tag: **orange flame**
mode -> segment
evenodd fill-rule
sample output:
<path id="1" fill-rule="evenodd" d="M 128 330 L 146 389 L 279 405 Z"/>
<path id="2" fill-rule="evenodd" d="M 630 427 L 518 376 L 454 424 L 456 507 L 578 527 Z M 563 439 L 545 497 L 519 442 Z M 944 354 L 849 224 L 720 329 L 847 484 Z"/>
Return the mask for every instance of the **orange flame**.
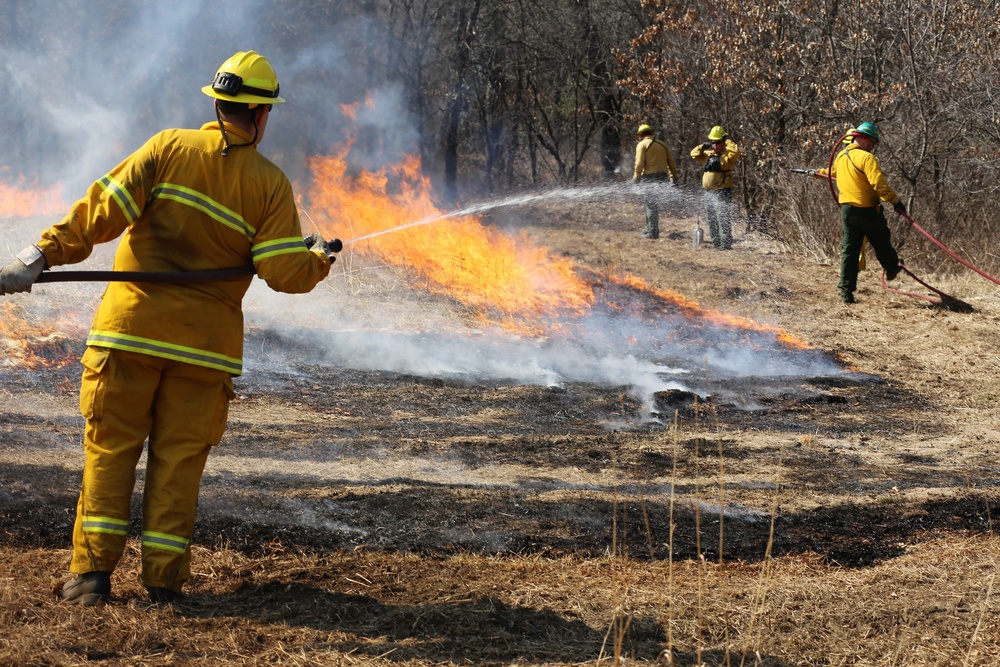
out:
<path id="1" fill-rule="evenodd" d="M 0 367 L 13 367 L 21 369 L 42 368 L 59 369 L 67 366 L 79 359 L 79 352 L 74 347 L 73 341 L 79 338 L 62 333 L 53 325 L 37 325 L 28 321 L 19 307 L 12 302 L 0 304 Z"/>
<path id="2" fill-rule="evenodd" d="M 40 188 L 30 183 L 23 176 L 19 176 L 14 183 L 0 183 L 0 217 L 28 217 L 40 215 L 57 215 L 65 212 L 69 208 L 63 201 L 58 187 Z"/>
<path id="3" fill-rule="evenodd" d="M 777 341 L 789 347 L 797 349 L 815 349 L 812 345 L 795 337 L 785 330 L 779 327 L 761 324 L 748 318 L 726 314 L 718 311 L 702 309 L 698 303 L 689 299 L 682 294 L 669 290 L 658 290 L 653 288 L 640 278 L 629 275 L 624 275 L 613 279 L 618 283 L 657 297 L 661 300 L 670 304 L 673 312 L 681 312 L 690 318 L 699 318 L 723 327 L 759 332 L 773 335 Z"/>
<path id="4" fill-rule="evenodd" d="M 312 157 L 308 162 L 314 179 L 306 194 L 309 205 L 334 217 L 325 233 L 347 233 L 359 244 L 351 250 L 374 253 L 389 264 L 405 267 L 423 279 L 426 290 L 443 294 L 469 307 L 482 322 L 494 321 L 509 331 L 531 335 L 550 334 L 563 318 L 585 315 L 598 305 L 616 312 L 624 309 L 612 302 L 597 303 L 592 282 L 580 277 L 587 271 L 534 245 L 523 233 L 517 237 L 502 234 L 482 224 L 476 217 L 443 213 L 433 203 L 429 181 L 421 172 L 419 158 L 410 155 L 400 164 L 373 171 L 350 172 L 346 161 L 350 146 L 337 155 Z M 760 324 L 749 319 L 704 309 L 677 292 L 655 290 L 638 277 L 626 275 L 607 279 L 613 284 L 645 294 L 677 313 L 721 327 L 764 334 L 793 349 L 809 349 L 813 347 L 779 328 Z M 382 233 L 403 226 L 394 233 Z"/>
<path id="5" fill-rule="evenodd" d="M 388 263 L 407 267 L 423 279 L 429 292 L 443 293 L 472 308 L 486 319 L 491 315 L 508 330 L 538 334 L 537 322 L 569 313 L 582 314 L 593 302 L 592 288 L 575 274 L 573 264 L 533 245 L 526 237 L 513 238 L 488 228 L 472 217 L 448 217 L 433 204 L 428 180 L 421 174 L 419 159 L 411 156 L 398 165 L 349 177 L 345 150 L 341 155 L 312 157 L 309 162 L 314 180 L 307 197 L 311 205 L 339 217 L 331 226 L 342 230 L 348 226 L 353 239 L 366 238 L 363 250 L 375 253 Z M 379 234 L 404 224 L 424 220 L 434 220 L 434 224 L 416 225 L 402 233 Z"/>

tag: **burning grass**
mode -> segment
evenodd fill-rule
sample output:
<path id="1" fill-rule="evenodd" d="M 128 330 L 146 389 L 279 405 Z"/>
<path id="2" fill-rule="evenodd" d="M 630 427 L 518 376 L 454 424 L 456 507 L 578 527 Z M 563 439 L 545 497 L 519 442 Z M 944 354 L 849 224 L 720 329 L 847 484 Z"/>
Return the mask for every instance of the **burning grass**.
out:
<path id="1" fill-rule="evenodd" d="M 1 167 L 0 176 L 7 182 L 0 182 L 0 217 L 24 218 L 34 216 L 52 216 L 65 214 L 68 206 L 63 200 L 59 187 L 42 187 L 30 181 L 23 176 L 11 177 L 7 167 Z"/>
<path id="2" fill-rule="evenodd" d="M 348 165 L 349 145 L 338 154 L 311 158 L 312 181 L 305 196 L 310 208 L 322 213 L 318 230 L 327 236 L 348 233 L 347 261 L 353 263 L 354 252 L 371 257 L 378 263 L 403 267 L 411 276 L 410 282 L 465 306 L 478 325 L 539 338 L 570 333 L 580 328 L 581 320 L 625 319 L 622 328 L 648 328 L 656 335 L 669 335 L 674 317 L 688 318 L 687 328 L 703 326 L 732 330 L 758 341 L 766 336 L 769 345 L 781 345 L 796 349 L 807 349 L 811 346 L 783 329 L 701 307 L 675 290 L 653 288 L 642 279 L 621 270 L 602 279 L 592 270 L 533 242 L 526 234 L 504 234 L 487 225 L 477 216 L 441 211 L 433 201 L 429 180 L 422 173 L 418 158 L 410 156 L 398 164 L 371 171 L 352 170 Z"/>
<path id="3" fill-rule="evenodd" d="M 871 276 L 863 275 L 857 308 L 836 303 L 836 269 L 804 261 L 781 244 L 740 231 L 732 254 L 690 248 L 688 220 L 664 222 L 660 241 L 639 239 L 641 208 L 549 209 L 524 233 L 561 259 L 592 267 L 609 306 L 634 297 L 640 307 L 686 320 L 682 305 L 647 297 L 668 291 L 709 307 L 694 312 L 718 311 L 764 325 L 721 327 L 751 349 L 787 330 L 817 345 L 816 352 L 785 345 L 796 354 L 843 357 L 863 374 L 708 377 L 708 402 L 693 392 L 661 393 L 649 406 L 619 383 L 564 382 L 558 386 L 317 364 L 317 349 L 251 329 L 249 349 L 274 351 L 240 380 L 229 433 L 210 459 L 201 499 L 190 601 L 174 609 L 143 605 L 134 541 L 115 579 L 117 601 L 103 609 L 83 610 L 56 604 L 54 592 L 64 580 L 73 507 L 80 477 L 79 420 L 71 400 L 50 404 L 52 389 L 5 367 L 0 375 L 0 628 L 0 665 L 185 665 L 592 664 L 627 662 L 685 665 L 986 665 L 1000 653 L 994 579 L 999 544 L 994 532 L 1000 346 L 993 292 L 975 292 L 976 315 L 934 312 L 881 293 Z M 376 268 L 387 298 L 409 289 L 406 270 L 387 256 L 367 265 L 347 253 L 337 267 Z M 415 291 L 421 308 L 398 302 L 395 324 L 419 323 L 427 305 L 436 307 L 434 323 L 457 319 L 438 296 Z M 693 326 L 684 343 L 708 356 L 708 323 Z M 353 305 L 381 312 L 385 304 L 346 284 Z M 380 313 L 365 312 L 360 335 L 369 337 Z M 309 302 L 309 316 L 328 317 L 326 305 Z M 614 282 L 625 274 L 643 277 L 639 287 Z M 619 338 L 622 349 L 657 338 Z"/>
<path id="4" fill-rule="evenodd" d="M 38 318 L 27 315 L 22 306 L 11 302 L 0 302 L 0 368 L 6 367 L 21 370 L 46 368 L 56 370 L 63 369 L 78 360 L 80 351 L 78 340 L 60 331 L 58 326 L 31 321 Z"/>

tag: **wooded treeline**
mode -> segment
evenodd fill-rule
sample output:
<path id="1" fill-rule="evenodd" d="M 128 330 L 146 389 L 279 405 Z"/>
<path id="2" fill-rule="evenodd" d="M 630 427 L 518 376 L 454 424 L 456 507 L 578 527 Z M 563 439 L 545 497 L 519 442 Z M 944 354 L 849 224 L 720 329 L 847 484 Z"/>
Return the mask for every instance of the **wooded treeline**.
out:
<path id="1" fill-rule="evenodd" d="M 24 0 L 10 0 L 0 18 L 8 74 L 16 94 L 0 115 L 5 141 L 2 164 L 18 172 L 69 164 L 89 173 L 91 163 L 111 167 L 110 148 L 132 150 L 159 128 L 210 121 L 210 108 L 198 90 L 235 46 L 257 49 L 274 60 L 290 104 L 276 111 L 263 149 L 292 174 L 306 155 L 325 152 L 352 132 L 362 159 L 394 160 L 400 151 L 418 152 L 445 203 L 538 186 L 630 178 L 637 125 L 650 122 L 675 153 L 683 186 L 697 192 L 700 175 L 688 154 L 714 124 L 723 124 L 746 155 L 738 167 L 737 195 L 747 216 L 759 228 L 829 256 L 840 236 L 835 208 L 823 181 L 789 174 L 787 167 L 824 167 L 837 138 L 849 127 L 864 121 L 877 122 L 884 137 L 877 151 L 889 180 L 924 227 L 978 262 L 992 261 L 1000 164 L 1000 0 L 785 0 L 765 3 L 728 0 L 288 0 L 277 5 L 261 0 L 178 0 L 177 4 L 50 2 L 47 12 Z M 350 129 L 340 106 L 364 101 L 371 94 L 385 98 L 377 115 Z"/>
<path id="2" fill-rule="evenodd" d="M 366 0 L 355 7 L 372 18 L 382 37 L 364 49 L 368 85 L 399 82 L 418 128 L 421 156 L 448 196 L 470 196 L 555 182 L 566 183 L 630 177 L 636 124 L 651 122 L 674 151 L 685 182 L 696 189 L 699 176 L 687 154 L 713 124 L 723 124 L 744 150 L 737 193 L 746 213 L 761 227 L 827 254 L 840 236 L 830 195 L 824 182 L 788 174 L 787 167 L 825 167 L 832 147 L 847 128 L 867 120 L 878 124 L 883 136 L 877 153 L 890 182 L 925 228 L 957 245 L 980 262 L 991 258 L 1000 162 L 998 2 L 979 0 L 786 0 L 782 2 L 627 0 Z"/>

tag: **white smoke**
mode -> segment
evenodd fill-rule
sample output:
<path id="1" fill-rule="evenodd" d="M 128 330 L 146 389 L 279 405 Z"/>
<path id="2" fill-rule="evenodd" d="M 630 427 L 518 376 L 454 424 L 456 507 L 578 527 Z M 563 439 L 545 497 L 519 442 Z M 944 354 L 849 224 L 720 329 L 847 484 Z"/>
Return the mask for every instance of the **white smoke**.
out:
<path id="1" fill-rule="evenodd" d="M 371 168 L 413 152 L 420 138 L 405 105 L 406 91 L 397 85 L 372 86 L 364 63 L 356 58 L 388 39 L 373 20 L 356 14 L 356 7 L 317 3 L 316 22 L 329 32 L 306 44 L 273 13 L 279 5 L 261 0 L 179 0 L 169 3 L 68 3 L 63 0 L 41 0 L 17 11 L 10 24 L 17 25 L 0 44 L 0 61 L 13 95 L 0 110 L 0 167 L 38 179 L 42 185 L 61 184 L 69 202 L 157 131 L 166 127 L 196 127 L 213 119 L 211 101 L 199 92 L 223 61 L 238 50 L 256 49 L 273 60 L 287 104 L 275 110 L 261 149 L 297 181 L 307 178 L 302 159 L 357 139 L 349 161 L 358 168 Z M 651 322 L 599 313 L 572 323 L 576 334 L 570 339 L 533 340 L 462 326 L 457 309 L 439 322 L 449 325 L 443 330 L 405 328 L 391 317 L 380 321 L 377 301 L 352 308 L 342 307 L 341 291 L 321 290 L 301 298 L 274 294 L 257 280 L 246 299 L 248 325 L 271 329 L 290 339 L 307 340 L 322 353 L 319 363 L 429 375 L 484 377 L 550 385 L 578 381 L 627 386 L 643 397 L 664 389 L 685 387 L 708 368 L 715 374 L 822 374 L 840 371 L 820 355 L 783 350 L 778 344 L 759 350 L 736 344 L 736 337 L 707 338 L 695 347 L 667 344 L 679 322 Z M 572 201 L 636 199 L 632 185 L 606 188 L 551 190 L 471 205 L 466 214 L 532 203 L 539 197 Z M 102 286 L 38 286 L 33 295 L 16 298 L 26 308 L 43 309 L 79 293 L 78 307 L 95 299 Z M 2 264 L 55 220 L 0 221 Z M 664 207 L 690 210 L 699 206 L 696 194 L 668 189 Z M 101 246 L 81 268 L 109 268 L 115 242 Z M 352 120 L 339 106 L 364 101 Z M 251 373 L 256 358 L 248 353 Z"/>

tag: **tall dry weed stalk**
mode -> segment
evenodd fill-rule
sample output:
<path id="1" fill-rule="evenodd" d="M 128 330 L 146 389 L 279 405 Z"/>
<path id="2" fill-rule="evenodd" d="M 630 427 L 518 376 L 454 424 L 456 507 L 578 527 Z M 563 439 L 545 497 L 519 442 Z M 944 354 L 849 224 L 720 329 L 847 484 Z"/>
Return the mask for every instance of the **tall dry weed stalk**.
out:
<path id="1" fill-rule="evenodd" d="M 693 436 L 694 450 L 694 508 L 695 554 L 698 562 L 696 598 L 697 604 L 695 647 L 697 664 L 702 665 L 703 634 L 704 622 L 703 614 L 705 575 L 705 559 L 702 552 L 701 539 L 701 486 L 700 477 L 701 473 L 699 445 L 700 431 L 700 405 L 696 397 L 694 403 L 694 423 Z"/>
<path id="2" fill-rule="evenodd" d="M 597 661 L 598 665 L 605 659 L 608 641 L 612 641 L 612 664 L 616 666 L 623 665 L 624 641 L 632 621 L 630 597 L 630 562 L 627 537 L 627 502 L 616 483 L 613 497 L 612 534 L 612 544 L 611 553 L 613 578 L 612 585 L 614 596 L 618 601 L 613 608 L 612 619 L 603 639 Z M 642 494 L 642 485 L 637 473 L 636 478 L 639 491 L 640 502 L 644 502 Z M 621 510 L 621 533 L 622 537 L 619 548 L 619 506 Z M 645 524 L 649 532 L 648 516 Z"/>
<path id="3" fill-rule="evenodd" d="M 963 661 L 963 667 L 969 667 L 972 663 L 971 661 L 973 657 L 975 645 L 984 622 L 985 615 L 990 606 L 990 599 L 996 576 L 996 564 L 995 559 L 991 559 L 993 572 L 990 578 L 985 597 L 981 608 L 979 617 L 971 639 L 970 644 Z"/>
<path id="4" fill-rule="evenodd" d="M 674 607 L 673 602 L 675 593 L 674 588 L 674 535 L 676 526 L 675 513 L 679 436 L 679 411 L 675 411 L 674 419 L 670 431 L 672 443 L 672 463 L 668 517 L 668 538 L 667 603 L 668 611 L 665 631 L 667 646 L 665 651 L 668 667 L 674 667 L 673 653 L 674 641 L 673 635 L 674 621 Z"/>

